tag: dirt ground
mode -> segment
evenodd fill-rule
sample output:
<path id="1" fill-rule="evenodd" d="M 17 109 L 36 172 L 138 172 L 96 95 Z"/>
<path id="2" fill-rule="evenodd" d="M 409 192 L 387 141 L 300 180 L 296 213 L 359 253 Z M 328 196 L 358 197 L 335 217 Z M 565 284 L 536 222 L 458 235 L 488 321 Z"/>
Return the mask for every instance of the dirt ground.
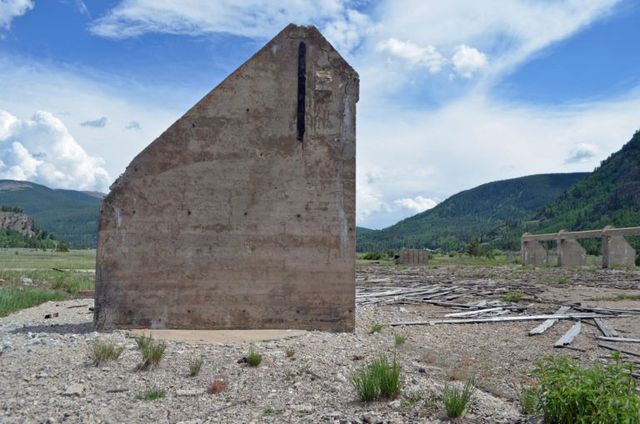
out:
<path id="1" fill-rule="evenodd" d="M 135 371 L 141 358 L 130 332 L 94 333 L 91 323 L 92 300 L 82 299 L 44 304 L 0 319 L 0 422 L 5 423 L 93 423 L 147 422 L 168 423 L 261 423 L 265 422 L 344 423 L 378 422 L 393 423 L 431 423 L 447 421 L 442 403 L 443 387 L 474 376 L 477 388 L 470 408 L 460 423 L 503 423 L 526 422 L 519 412 L 517 395 L 522 385 L 530 383 L 536 359 L 548 355 L 566 354 L 587 364 L 610 359 L 610 351 L 599 348 L 595 336 L 602 333 L 588 320 L 583 320 L 583 329 L 569 348 L 554 348 L 552 344 L 570 328 L 574 321 L 560 321 L 540 336 L 527 336 L 540 321 L 498 323 L 391 326 L 397 322 L 429 320 L 464 310 L 396 298 L 375 304 L 362 304 L 362 293 L 379 291 L 386 287 L 451 288 L 449 293 L 431 300 L 462 304 L 486 301 L 511 306 L 515 310 L 503 316 L 553 313 L 562 302 L 580 307 L 640 310 L 640 270 L 621 270 L 541 268 L 536 270 L 517 266 L 493 267 L 452 266 L 413 268 L 360 264 L 356 273 L 360 304 L 357 309 L 357 330 L 353 333 L 294 332 L 288 337 L 262 341 L 230 337 L 226 341 L 167 340 L 166 356 L 158 369 Z M 402 366 L 403 392 L 399 399 L 365 403 L 358 401 L 350 382 L 351 373 L 381 353 L 396 355 Z M 126 348 L 120 359 L 100 367 L 90 366 L 86 349 L 97 338 L 110 340 Z M 640 338 L 640 315 L 607 319 L 624 338 Z M 238 362 L 252 347 L 265 356 L 262 364 L 254 368 Z M 154 401 L 140 400 L 138 396 L 149 389 L 164 389 L 167 396 Z M 205 359 L 203 369 L 197 377 L 188 377 L 189 362 L 198 357 Z M 228 387 L 218 395 L 205 392 L 214 379 L 223 379 Z M 524 296 L 516 303 L 504 302 L 505 294 L 518 290 Z M 396 335 L 406 336 L 406 342 L 396 347 L 394 341 Z M 620 347 L 638 351 L 638 345 L 619 343 Z M 369 334 L 375 324 L 383 324 L 381 332 Z M 45 315 L 57 313 L 59 317 L 44 319 Z M 633 364 L 639 358 L 625 357 Z"/>

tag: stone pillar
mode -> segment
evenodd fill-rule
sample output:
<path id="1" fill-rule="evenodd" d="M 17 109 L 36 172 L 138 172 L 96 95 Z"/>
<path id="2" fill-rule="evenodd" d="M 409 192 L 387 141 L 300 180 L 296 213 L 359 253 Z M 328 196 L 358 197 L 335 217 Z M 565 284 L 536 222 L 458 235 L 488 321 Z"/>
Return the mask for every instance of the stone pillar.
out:
<path id="1" fill-rule="evenodd" d="M 557 241 L 558 259 L 558 265 L 562 267 L 574 267 L 586 265 L 586 250 L 579 244 L 577 240 L 569 238 L 562 238 L 562 233 L 566 231 L 562 229 L 559 233 L 559 237 Z"/>
<path id="2" fill-rule="evenodd" d="M 530 265 L 535 266 L 547 264 L 548 260 L 548 253 L 545 247 L 539 242 L 535 240 L 524 240 L 523 238 L 521 247 L 522 261 L 523 265 Z"/>
<path id="3" fill-rule="evenodd" d="M 608 235 L 606 230 L 613 228 L 613 227 L 608 226 L 604 228 L 602 240 L 603 264 L 603 268 L 609 268 L 617 266 L 635 266 L 636 250 L 625 240 L 624 236 L 618 235 Z"/>

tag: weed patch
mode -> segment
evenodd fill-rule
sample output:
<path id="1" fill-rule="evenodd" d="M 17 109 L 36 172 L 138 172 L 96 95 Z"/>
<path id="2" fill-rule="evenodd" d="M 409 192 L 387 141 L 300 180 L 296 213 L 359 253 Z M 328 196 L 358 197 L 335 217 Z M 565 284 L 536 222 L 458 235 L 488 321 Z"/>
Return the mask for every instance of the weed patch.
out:
<path id="1" fill-rule="evenodd" d="M 253 347 L 251 347 L 246 357 L 246 361 L 249 365 L 253 367 L 257 367 L 262 361 L 262 355 L 256 351 L 255 351 Z"/>
<path id="2" fill-rule="evenodd" d="M 204 360 L 202 357 L 197 357 L 190 362 L 189 367 L 189 374 L 192 378 L 196 376 L 200 373 Z"/>
<path id="3" fill-rule="evenodd" d="M 106 362 L 111 361 L 116 361 L 120 356 L 124 349 L 123 347 L 117 347 L 114 343 L 106 341 L 100 340 L 96 340 L 89 348 L 89 356 L 93 365 L 97 367 Z"/>
<path id="4" fill-rule="evenodd" d="M 384 327 L 384 325 L 379 323 L 377 323 L 373 325 L 369 331 L 369 334 L 373 334 L 381 332 Z"/>
<path id="5" fill-rule="evenodd" d="M 475 388 L 473 379 L 468 379 L 462 387 L 458 385 L 445 385 L 443 396 L 443 401 L 448 417 L 453 418 L 461 417 L 464 413 L 471 402 Z"/>
<path id="6" fill-rule="evenodd" d="M 143 335 L 135 338 L 136 342 L 141 354 L 142 359 L 142 363 L 138 366 L 138 370 L 143 371 L 159 365 L 164 355 L 166 348 L 166 343 L 154 341 L 152 337 Z"/>
<path id="7" fill-rule="evenodd" d="M 64 293 L 56 292 L 44 289 L 32 287 L 6 287 L 0 289 L 0 318 L 22 309 L 33 307 L 48 301 L 57 301 L 66 299 L 67 297 Z"/>
<path id="8" fill-rule="evenodd" d="M 396 347 L 397 347 L 404 344 L 406 341 L 407 337 L 405 336 L 396 334 L 394 337 L 394 343 Z"/>
<path id="9" fill-rule="evenodd" d="M 166 396 L 166 391 L 163 389 L 153 389 L 148 391 L 147 391 L 137 396 L 138 400 L 144 400 L 151 401 L 156 400 L 162 398 Z"/>
<path id="10" fill-rule="evenodd" d="M 538 380 L 537 391 L 539 395 L 539 409 L 546 423 L 640 423 L 640 398 L 636 390 L 636 382 L 630 375 L 632 366 L 621 363 L 620 353 L 613 354 L 616 363 L 609 365 L 597 364 L 588 368 L 583 368 L 575 361 L 566 357 L 546 357 L 539 361 L 533 373 Z"/>
<path id="11" fill-rule="evenodd" d="M 395 358 L 390 362 L 386 356 L 382 355 L 368 365 L 355 372 L 352 376 L 352 383 L 360 399 L 365 402 L 373 401 L 380 398 L 395 399 L 400 395 L 401 389 L 401 367 Z"/>
<path id="12" fill-rule="evenodd" d="M 512 303 L 516 303 L 520 302 L 523 298 L 524 297 L 524 293 L 522 291 L 518 290 L 507 291 L 502 297 L 502 300 L 506 302 Z"/>
<path id="13" fill-rule="evenodd" d="M 207 393 L 212 394 L 218 394 L 226 390 L 228 386 L 226 382 L 224 380 L 220 379 L 216 379 L 211 383 L 207 389 Z"/>

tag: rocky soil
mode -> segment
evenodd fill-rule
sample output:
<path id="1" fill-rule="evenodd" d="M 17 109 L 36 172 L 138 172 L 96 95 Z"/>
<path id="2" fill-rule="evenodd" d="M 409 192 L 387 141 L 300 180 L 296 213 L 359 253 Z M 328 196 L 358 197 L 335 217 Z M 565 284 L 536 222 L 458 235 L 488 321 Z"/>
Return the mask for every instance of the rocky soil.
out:
<path id="1" fill-rule="evenodd" d="M 272 341 L 211 343 L 167 341 L 166 355 L 158 369 L 136 371 L 141 358 L 132 335 L 125 331 L 101 334 L 92 331 L 91 300 L 80 299 L 56 303 L 50 302 L 0 319 L 0 423 L 166 423 L 282 423 L 430 423 L 447 422 L 441 400 L 444 386 L 475 376 L 477 388 L 470 410 L 460 422 L 479 423 L 504 423 L 525 422 L 519 411 L 517 396 L 520 386 L 530 381 L 535 359 L 548 354 L 566 354 L 587 362 L 606 361 L 610 353 L 596 346 L 597 328 L 588 324 L 569 349 L 553 349 L 553 344 L 572 324 L 562 321 L 540 336 L 529 337 L 526 333 L 540 322 L 390 327 L 393 322 L 441 317 L 455 309 L 427 304 L 360 305 L 357 310 L 357 330 L 351 334 L 312 332 Z M 623 271 L 542 269 L 457 267 L 431 268 L 400 268 L 371 265 L 359 267 L 357 275 L 358 287 L 369 288 L 378 285 L 429 284 L 484 285 L 488 287 L 530 287 L 521 303 L 531 313 L 555 311 L 558 301 L 580 302 L 584 305 L 617 308 L 640 308 L 640 271 Z M 368 403 L 359 402 L 349 380 L 352 372 L 382 353 L 395 354 L 402 365 L 403 393 L 398 399 Z M 96 368 L 89 363 L 87 349 L 97 338 L 109 340 L 125 348 L 119 360 Z M 640 316 L 610 320 L 623 337 L 640 338 Z M 252 347 L 265 357 L 257 368 L 238 362 Z M 150 389 L 165 389 L 166 397 L 151 401 L 137 398 Z M 189 377 L 189 363 L 199 356 L 205 359 L 200 375 Z M 225 381 L 227 389 L 217 394 L 207 394 L 207 387 L 217 378 Z M 395 348 L 394 335 L 405 335 L 406 342 Z M 385 325 L 380 333 L 370 334 L 370 329 L 377 323 Z"/>

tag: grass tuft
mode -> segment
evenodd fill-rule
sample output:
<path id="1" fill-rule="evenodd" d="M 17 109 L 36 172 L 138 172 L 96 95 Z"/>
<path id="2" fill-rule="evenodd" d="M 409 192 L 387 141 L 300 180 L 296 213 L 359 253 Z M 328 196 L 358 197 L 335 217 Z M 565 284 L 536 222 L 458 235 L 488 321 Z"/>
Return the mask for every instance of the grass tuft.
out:
<path id="1" fill-rule="evenodd" d="M 369 331 L 369 334 L 373 334 L 378 333 L 382 331 L 384 327 L 384 325 L 379 323 L 377 323 L 373 325 Z"/>
<path id="2" fill-rule="evenodd" d="M 502 300 L 506 302 L 514 303 L 518 303 L 519 302 L 523 299 L 524 295 L 523 291 L 517 290 L 507 291 L 502 297 Z"/>
<path id="3" fill-rule="evenodd" d="M 207 389 L 207 393 L 212 394 L 218 394 L 226 390 L 228 386 L 226 382 L 224 380 L 220 379 L 216 379 L 211 383 Z"/>
<path id="4" fill-rule="evenodd" d="M 114 343 L 107 341 L 100 340 L 96 340 L 89 348 L 89 356 L 93 365 L 97 367 L 106 362 L 111 361 L 116 361 L 120 356 L 124 349 L 123 347 L 117 347 Z"/>
<path id="5" fill-rule="evenodd" d="M 151 401 L 156 400 L 162 398 L 166 396 L 166 391 L 163 389 L 154 389 L 144 392 L 136 397 L 140 400 L 144 400 Z"/>
<path id="6" fill-rule="evenodd" d="M 401 368 L 398 362 L 395 358 L 390 362 L 386 356 L 382 355 L 368 365 L 355 372 L 352 376 L 352 383 L 360 399 L 365 402 L 373 401 L 380 398 L 395 399 L 400 395 L 401 389 Z"/>
<path id="7" fill-rule="evenodd" d="M 475 388 L 473 378 L 467 380 L 465 384 L 461 387 L 458 385 L 445 385 L 443 396 L 443 401 L 447 414 L 448 418 L 456 418 L 462 416 L 471 402 Z"/>
<path id="8" fill-rule="evenodd" d="M 204 360 L 202 357 L 193 358 L 189 365 L 189 374 L 192 378 L 196 376 L 200 373 Z"/>
<path id="9" fill-rule="evenodd" d="M 521 411 L 523 415 L 534 415 L 537 413 L 539 405 L 539 395 L 537 387 L 523 387 L 520 391 L 519 395 L 519 399 Z"/>
<path id="10" fill-rule="evenodd" d="M 285 353 L 285 354 L 287 358 L 293 358 L 296 352 L 294 348 L 290 347 L 289 349 L 288 347 Z"/>
<path id="11" fill-rule="evenodd" d="M 537 363 L 534 374 L 538 380 L 539 409 L 542 413 L 544 422 L 563 423 L 640 423 L 640 398 L 637 393 L 635 380 L 630 374 L 632 366 L 621 362 L 620 353 L 613 354 L 616 363 L 608 365 L 598 364 L 588 368 L 583 368 L 574 360 L 564 357 L 553 356 L 544 358 Z"/>
<path id="12" fill-rule="evenodd" d="M 256 351 L 255 351 L 253 347 L 251 347 L 246 357 L 246 361 L 249 365 L 253 367 L 257 367 L 262 361 L 262 355 Z"/>
<path id="13" fill-rule="evenodd" d="M 394 343 L 396 347 L 397 347 L 405 343 L 407 339 L 407 337 L 403 335 L 396 334 L 394 337 Z"/>
<path id="14" fill-rule="evenodd" d="M 166 347 L 166 344 L 162 342 L 157 342 L 150 336 L 144 336 L 144 335 L 135 338 L 138 347 L 142 357 L 142 363 L 138 366 L 138 370 L 143 371 L 159 365 L 164 355 Z"/>

